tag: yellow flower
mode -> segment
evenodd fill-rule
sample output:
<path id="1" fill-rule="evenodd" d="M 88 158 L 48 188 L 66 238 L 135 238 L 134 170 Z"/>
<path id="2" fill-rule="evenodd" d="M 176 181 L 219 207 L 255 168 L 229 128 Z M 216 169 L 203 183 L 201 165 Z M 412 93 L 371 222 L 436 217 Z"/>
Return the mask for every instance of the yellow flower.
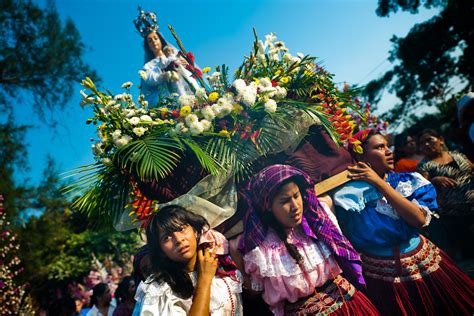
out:
<path id="1" fill-rule="evenodd" d="M 104 123 L 98 126 L 99 131 L 100 129 L 104 129 L 106 127 L 106 123 Z"/>
<path id="2" fill-rule="evenodd" d="M 253 79 L 257 85 L 260 84 L 260 80 L 257 78 L 253 78 Z"/>
<path id="3" fill-rule="evenodd" d="M 218 99 L 219 95 L 219 93 L 217 92 L 213 92 L 209 94 L 208 99 L 210 103 L 211 101 L 211 103 L 216 101 Z"/>
<path id="4" fill-rule="evenodd" d="M 168 109 L 167 107 L 164 107 L 160 108 L 160 110 L 161 114 L 165 114 L 170 111 Z"/>
<path id="5" fill-rule="evenodd" d="M 203 75 L 204 74 L 208 72 L 211 71 L 211 67 L 205 67 L 202 71 Z"/>
<path id="6" fill-rule="evenodd" d="M 219 132 L 219 136 L 224 137 L 229 137 L 230 135 L 230 133 L 226 130 L 222 130 Z"/>
<path id="7" fill-rule="evenodd" d="M 279 76 L 281 74 L 281 70 L 280 69 L 276 71 L 274 75 L 277 76 Z"/>
<path id="8" fill-rule="evenodd" d="M 354 151 L 359 154 L 363 154 L 363 150 L 362 146 L 358 145 L 357 144 L 354 148 Z"/>
<path id="9" fill-rule="evenodd" d="M 180 110 L 180 116 L 184 116 L 183 117 L 187 115 L 191 112 L 191 107 L 187 105 L 183 106 Z"/>
<path id="10" fill-rule="evenodd" d="M 285 84 L 289 82 L 290 81 L 290 77 L 286 76 L 284 78 L 283 76 L 280 80 L 280 82 L 284 83 Z"/>
<path id="11" fill-rule="evenodd" d="M 305 76 L 311 76 L 313 73 L 311 71 L 305 70 L 304 73 Z"/>

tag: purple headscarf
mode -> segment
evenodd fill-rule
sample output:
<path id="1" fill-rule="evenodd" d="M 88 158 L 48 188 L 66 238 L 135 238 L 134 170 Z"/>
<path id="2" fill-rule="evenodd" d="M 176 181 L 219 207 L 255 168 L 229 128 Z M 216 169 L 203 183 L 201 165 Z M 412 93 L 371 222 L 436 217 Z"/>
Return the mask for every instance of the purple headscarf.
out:
<path id="1" fill-rule="evenodd" d="M 318 200 L 314 191 L 314 183 L 308 175 L 299 169 L 286 165 L 272 165 L 262 170 L 251 179 L 244 194 L 248 204 L 248 209 L 244 221 L 244 228 L 243 237 L 240 242 L 239 248 L 241 252 L 245 254 L 261 244 L 265 239 L 268 229 L 268 225 L 262 222 L 261 217 L 264 212 L 270 212 L 273 198 L 275 194 L 283 182 L 289 179 L 294 179 L 302 192 L 304 209 L 303 214 L 302 227 L 305 234 L 326 244 L 334 255 L 337 261 L 344 273 L 346 278 L 355 286 L 361 288 L 365 286 L 365 284 L 362 274 L 361 262 L 360 257 L 346 237 L 345 238 L 323 209 Z"/>

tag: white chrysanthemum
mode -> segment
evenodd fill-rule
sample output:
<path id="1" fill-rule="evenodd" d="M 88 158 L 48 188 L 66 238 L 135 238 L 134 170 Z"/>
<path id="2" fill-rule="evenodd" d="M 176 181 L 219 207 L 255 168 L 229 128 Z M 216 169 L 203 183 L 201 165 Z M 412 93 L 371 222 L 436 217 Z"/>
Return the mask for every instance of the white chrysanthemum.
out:
<path id="1" fill-rule="evenodd" d="M 114 141 L 115 145 L 119 148 L 128 144 L 132 139 L 131 137 L 127 135 L 123 135 L 123 136 Z"/>
<path id="2" fill-rule="evenodd" d="M 238 79 L 234 81 L 232 85 L 236 90 L 238 94 L 240 94 L 244 92 L 247 86 L 244 80 L 242 79 Z"/>
<path id="3" fill-rule="evenodd" d="M 124 94 L 118 94 L 114 96 L 114 100 L 119 101 L 125 100 L 124 99 Z"/>
<path id="4" fill-rule="evenodd" d="M 193 123 L 198 122 L 199 120 L 197 116 L 198 115 L 192 114 L 188 114 L 185 118 L 186 125 L 190 127 Z"/>
<path id="5" fill-rule="evenodd" d="M 195 96 L 200 99 L 207 99 L 207 97 L 206 90 L 203 88 L 198 88 L 195 93 Z"/>
<path id="6" fill-rule="evenodd" d="M 149 129 L 142 127 L 137 127 L 132 129 L 133 133 L 139 137 L 143 135 L 144 135 L 144 133 Z"/>
<path id="7" fill-rule="evenodd" d="M 128 120 L 131 125 L 136 125 L 140 123 L 140 118 L 136 117 L 133 117 Z"/>
<path id="8" fill-rule="evenodd" d="M 267 112 L 272 113 L 276 112 L 277 106 L 276 100 L 270 99 L 266 102 L 265 101 L 264 107 Z"/>
<path id="9" fill-rule="evenodd" d="M 187 132 L 188 130 L 189 129 L 185 127 L 184 123 L 180 122 L 178 123 L 177 123 L 174 129 L 174 131 L 178 134 L 182 134 Z"/>
<path id="10" fill-rule="evenodd" d="M 147 76 L 146 72 L 142 70 L 138 71 L 138 73 L 142 80 L 146 80 Z"/>
<path id="11" fill-rule="evenodd" d="M 111 133 L 111 135 L 114 141 L 119 138 L 121 137 L 121 132 L 122 134 L 121 130 L 117 129 L 115 131 Z"/>
<path id="12" fill-rule="evenodd" d="M 278 86 L 276 86 L 276 91 L 275 98 L 279 99 L 283 99 L 285 98 L 287 94 L 287 90 L 285 88 Z"/>
<path id="13" fill-rule="evenodd" d="M 206 106 L 201 109 L 201 113 L 205 119 L 211 121 L 215 118 L 215 114 L 211 107 L 210 106 Z"/>
<path id="14" fill-rule="evenodd" d="M 193 95 L 188 95 L 184 94 L 186 95 L 181 95 L 178 99 L 178 103 L 182 106 L 180 107 L 187 106 L 193 107 L 196 101 L 196 97 Z"/>
<path id="15" fill-rule="evenodd" d="M 266 77 L 265 78 L 261 78 L 259 79 L 260 83 L 260 85 L 263 89 L 264 88 L 272 87 L 272 84 L 270 79 Z"/>
<path id="16" fill-rule="evenodd" d="M 204 119 L 199 122 L 202 124 L 204 132 L 205 131 L 209 131 L 212 126 L 212 123 L 209 121 L 205 119 Z"/>
<path id="17" fill-rule="evenodd" d="M 195 121 L 197 122 L 193 122 L 189 127 L 189 131 L 190 129 L 191 134 L 196 135 L 197 135 L 201 134 L 204 130 L 203 124 L 198 121 Z"/>
<path id="18" fill-rule="evenodd" d="M 226 104 L 222 106 L 221 106 L 219 115 L 217 116 L 220 118 L 222 118 L 230 114 L 231 113 L 233 108 L 231 104 Z"/>
<path id="19" fill-rule="evenodd" d="M 127 89 L 129 89 L 133 84 L 133 83 L 129 81 L 124 83 L 123 83 L 121 87 Z"/>
<path id="20" fill-rule="evenodd" d="M 221 111 L 221 106 L 217 104 L 214 104 L 211 106 L 210 107 L 215 116 L 219 116 Z"/>
<path id="21" fill-rule="evenodd" d="M 245 89 L 245 90 L 241 97 L 242 97 L 241 100 L 247 107 L 250 107 L 254 105 L 256 100 L 257 94 L 257 89 L 256 85 L 252 84 Z"/>
<path id="22" fill-rule="evenodd" d="M 152 118 L 148 115 L 142 115 L 141 117 L 140 115 L 140 120 L 146 122 L 151 122 L 152 120 Z"/>

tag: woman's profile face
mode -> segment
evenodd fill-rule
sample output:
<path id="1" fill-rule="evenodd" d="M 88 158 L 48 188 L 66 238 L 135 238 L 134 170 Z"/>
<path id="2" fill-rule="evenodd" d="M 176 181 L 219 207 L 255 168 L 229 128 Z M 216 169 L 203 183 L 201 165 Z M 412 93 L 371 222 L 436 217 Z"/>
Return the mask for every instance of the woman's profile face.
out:
<path id="1" fill-rule="evenodd" d="M 276 194 L 273 199 L 272 203 L 271 210 L 276 219 L 282 224 L 284 228 L 293 228 L 297 226 L 302 223 L 303 209 L 303 201 L 301 193 L 297 184 L 293 182 L 289 182 L 281 187 Z"/>
<path id="2" fill-rule="evenodd" d="M 167 258 L 174 262 L 187 263 L 196 258 L 197 248 L 197 234 L 193 227 L 184 223 L 178 230 L 171 233 L 167 233 L 160 228 L 159 235 L 159 241 L 161 249 Z"/>
<path id="3" fill-rule="evenodd" d="M 160 39 L 157 33 L 155 32 L 150 32 L 152 33 L 148 34 L 146 38 L 148 47 L 155 56 L 156 57 L 162 54 L 162 44 Z"/>
<path id="4" fill-rule="evenodd" d="M 380 175 L 388 172 L 394 169 L 394 161 L 393 154 L 388 145 L 387 140 L 381 134 L 376 134 L 371 137 L 368 140 L 364 145 L 364 152 L 361 161 L 369 163 L 373 170 Z"/>

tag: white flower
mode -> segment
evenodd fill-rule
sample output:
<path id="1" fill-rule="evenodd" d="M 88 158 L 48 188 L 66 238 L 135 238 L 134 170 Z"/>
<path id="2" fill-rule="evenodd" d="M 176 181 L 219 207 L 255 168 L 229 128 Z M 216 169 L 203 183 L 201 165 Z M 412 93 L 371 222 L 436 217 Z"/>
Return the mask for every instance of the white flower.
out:
<path id="1" fill-rule="evenodd" d="M 230 114 L 231 113 L 233 108 L 231 104 L 228 103 L 220 107 L 220 112 L 218 116 L 220 118 L 222 118 Z"/>
<path id="2" fill-rule="evenodd" d="M 142 70 L 138 71 L 138 73 L 142 80 L 146 80 L 147 76 L 146 72 Z"/>
<path id="3" fill-rule="evenodd" d="M 180 107 L 187 106 L 193 107 L 196 101 L 196 97 L 193 95 L 181 95 L 178 99 L 178 103 L 182 106 Z"/>
<path id="4" fill-rule="evenodd" d="M 145 100 L 141 102 L 142 106 L 147 107 L 149 103 L 147 103 L 149 102 Z"/>
<path id="5" fill-rule="evenodd" d="M 121 130 L 117 129 L 111 134 L 111 135 L 114 141 L 119 138 L 121 137 Z"/>
<path id="6" fill-rule="evenodd" d="M 188 128 L 185 127 L 184 123 L 180 122 L 178 123 L 177 123 L 174 129 L 174 131 L 178 134 L 182 134 L 188 132 Z"/>
<path id="7" fill-rule="evenodd" d="M 191 134 L 196 135 L 197 135 L 201 134 L 204 130 L 203 124 L 198 121 L 195 121 L 197 122 L 193 122 L 189 127 L 189 131 L 190 129 Z"/>
<path id="8" fill-rule="evenodd" d="M 130 136 L 126 135 L 124 135 L 118 139 L 114 140 L 115 145 L 119 148 L 128 144 L 132 139 Z"/>
<path id="9" fill-rule="evenodd" d="M 140 123 L 140 118 L 136 117 L 132 117 L 132 118 L 128 120 L 131 125 L 136 125 Z"/>
<path id="10" fill-rule="evenodd" d="M 144 135 L 144 133 L 149 129 L 142 127 L 136 127 L 135 129 L 134 127 L 132 131 L 136 134 L 134 135 L 137 135 L 139 137 L 143 135 Z"/>
<path id="11" fill-rule="evenodd" d="M 254 105 L 256 100 L 257 94 L 257 87 L 253 83 L 247 87 L 242 95 L 242 97 L 241 101 L 248 107 L 250 107 Z"/>
<path id="12" fill-rule="evenodd" d="M 293 56 L 289 53 L 285 53 L 282 57 L 282 61 L 286 63 L 290 63 L 292 60 Z"/>
<path id="13" fill-rule="evenodd" d="M 190 127 L 191 127 L 192 124 L 199 121 L 198 117 L 196 116 L 198 115 L 192 114 L 188 114 L 185 119 L 186 125 Z"/>
<path id="14" fill-rule="evenodd" d="M 259 40 L 257 46 L 258 44 L 257 49 L 257 54 L 264 54 L 266 46 L 261 40 Z"/>
<path id="15" fill-rule="evenodd" d="M 127 89 L 129 89 L 133 84 L 133 83 L 129 81 L 124 83 L 123 83 L 121 87 Z"/>
<path id="16" fill-rule="evenodd" d="M 199 122 L 202 124 L 204 131 L 209 131 L 212 126 L 212 123 L 209 121 L 205 119 L 204 119 Z"/>
<path id="17" fill-rule="evenodd" d="M 103 143 L 101 142 L 97 142 L 91 146 L 93 151 L 94 155 L 100 155 L 104 153 Z"/>
<path id="18" fill-rule="evenodd" d="M 119 101 L 125 100 L 124 99 L 124 94 L 118 94 L 114 96 L 114 100 Z"/>
<path id="19" fill-rule="evenodd" d="M 213 86 L 219 83 L 220 77 L 220 72 L 215 72 L 211 75 L 206 77 L 208 78 L 207 79 L 212 86 L 213 84 Z"/>
<path id="20" fill-rule="evenodd" d="M 272 87 L 272 84 L 270 79 L 266 77 L 265 78 L 261 78 L 259 79 L 260 83 L 260 85 L 263 89 L 264 88 Z"/>
<path id="21" fill-rule="evenodd" d="M 116 103 L 117 102 L 113 100 L 109 100 L 107 103 L 107 106 L 110 107 L 114 106 Z"/>
<path id="22" fill-rule="evenodd" d="M 271 99 L 269 99 L 264 105 L 266 111 L 270 113 L 272 113 L 276 112 L 277 106 L 277 104 L 275 100 Z"/>
<path id="23" fill-rule="evenodd" d="M 221 106 L 217 104 L 213 104 L 210 108 L 214 114 L 214 115 L 219 117 L 221 110 Z"/>
<path id="24" fill-rule="evenodd" d="M 80 94 L 81 94 L 83 98 L 88 98 L 88 96 L 85 92 L 85 90 L 80 90 Z"/>
<path id="25" fill-rule="evenodd" d="M 273 42 L 275 42 L 277 38 L 275 33 L 271 33 L 266 35 L 265 36 L 265 46 L 267 46 L 273 44 Z"/>
<path id="26" fill-rule="evenodd" d="M 198 88 L 195 93 L 195 96 L 200 99 L 207 99 L 207 97 L 206 90 L 203 88 Z"/>
<path id="27" fill-rule="evenodd" d="M 206 120 L 211 121 L 215 118 L 215 114 L 211 107 L 210 106 L 206 106 L 201 109 L 201 113 Z"/>
<path id="28" fill-rule="evenodd" d="M 238 94 L 240 94 L 244 92 L 247 86 L 244 80 L 242 79 L 238 79 L 234 81 L 232 85 L 236 90 Z"/>
<path id="29" fill-rule="evenodd" d="M 279 50 L 287 50 L 283 41 L 278 41 L 274 43 L 276 49 Z"/>
<path id="30" fill-rule="evenodd" d="M 274 53 L 276 54 L 272 54 L 271 56 L 271 60 L 275 61 L 279 61 L 279 57 L 278 54 Z"/>
<path id="31" fill-rule="evenodd" d="M 153 121 L 151 117 L 148 115 L 143 115 L 141 116 L 140 117 L 140 121 L 149 122 Z"/>
<path id="32" fill-rule="evenodd" d="M 275 98 L 280 99 L 284 99 L 286 97 L 287 93 L 286 89 L 282 87 L 278 86 L 276 86 L 276 91 Z"/>
<path id="33" fill-rule="evenodd" d="M 124 110 L 125 114 L 125 117 L 128 118 L 132 117 L 136 115 L 136 111 L 133 109 L 126 109 Z"/>

